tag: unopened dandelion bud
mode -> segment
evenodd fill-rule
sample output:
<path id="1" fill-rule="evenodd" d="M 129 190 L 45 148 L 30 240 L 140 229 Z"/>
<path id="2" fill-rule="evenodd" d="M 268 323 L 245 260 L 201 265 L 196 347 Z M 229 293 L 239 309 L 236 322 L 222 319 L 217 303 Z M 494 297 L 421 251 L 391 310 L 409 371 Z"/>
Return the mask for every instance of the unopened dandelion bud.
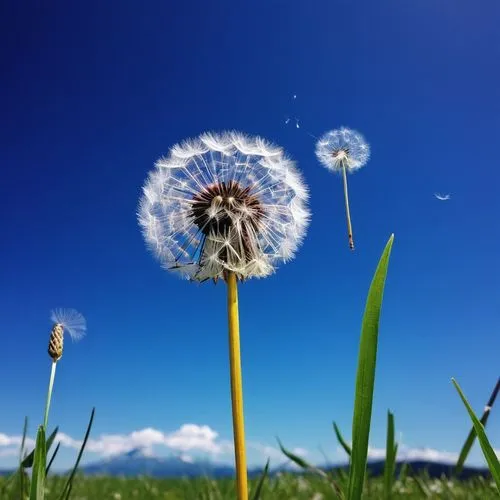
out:
<path id="1" fill-rule="evenodd" d="M 51 332 L 48 349 L 49 356 L 53 359 L 54 362 L 58 361 L 62 357 L 63 351 L 63 342 L 64 328 L 62 324 L 56 323 L 53 327 Z"/>

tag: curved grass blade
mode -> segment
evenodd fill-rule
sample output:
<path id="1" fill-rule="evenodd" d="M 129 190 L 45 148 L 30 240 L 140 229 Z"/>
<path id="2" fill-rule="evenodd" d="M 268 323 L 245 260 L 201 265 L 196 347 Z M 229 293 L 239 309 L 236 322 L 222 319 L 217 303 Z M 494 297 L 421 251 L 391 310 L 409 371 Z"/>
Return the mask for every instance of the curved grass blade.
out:
<path id="1" fill-rule="evenodd" d="M 35 449 L 30 495 L 30 500 L 43 500 L 45 492 L 45 480 L 46 458 L 46 444 L 44 427 L 40 425 L 37 434 Z"/>
<path id="2" fill-rule="evenodd" d="M 339 443 L 342 447 L 349 457 L 351 457 L 352 452 L 351 448 L 348 444 L 344 439 L 338 427 L 335 422 L 333 422 L 333 426 L 336 437 Z"/>
<path id="3" fill-rule="evenodd" d="M 457 382 L 452 377 L 452 381 L 466 408 L 473 423 L 474 429 L 486 460 L 490 471 L 499 491 L 500 491 L 500 463 L 488 439 L 483 425 L 477 417 L 471 407 Z"/>
<path id="4" fill-rule="evenodd" d="M 53 462 L 58 452 L 61 443 L 59 442 L 57 445 L 46 469 L 46 475 L 48 475 L 48 473 Z"/>
<path id="5" fill-rule="evenodd" d="M 310 464 L 305 460 L 297 455 L 296 455 L 284 448 L 284 447 L 279 439 L 277 439 L 280 449 L 285 456 L 302 468 L 306 470 L 313 471 L 324 477 L 327 477 L 327 474 L 322 470 L 317 468 Z"/>
<path id="6" fill-rule="evenodd" d="M 269 469 L 270 460 L 268 457 L 265 467 L 257 485 L 255 492 L 252 497 L 252 500 L 259 500 L 260 498 L 261 493 L 263 485 L 267 477 Z"/>
<path id="7" fill-rule="evenodd" d="M 371 420 L 378 339 L 379 322 L 384 290 L 390 255 L 394 238 L 392 234 L 387 243 L 380 259 L 369 289 L 362 325 L 361 337 L 359 349 L 353 420 L 352 441 L 353 439 L 348 494 L 348 500 L 360 500 L 362 493 L 365 478 L 368 450 L 368 444 Z"/>
<path id="8" fill-rule="evenodd" d="M 94 417 L 95 411 L 95 406 L 92 410 L 88 426 L 80 449 L 75 464 L 67 481 L 59 497 L 59 500 L 68 499 L 72 489 L 72 483 L 81 459 L 85 447 L 89 437 Z"/>
<path id="9" fill-rule="evenodd" d="M 31 468 L 33 464 L 35 450 L 33 450 L 23 459 L 22 466 L 25 468 Z M 47 440 L 46 445 L 46 451 L 48 452 L 50 449 L 54 441 L 58 431 L 58 427 L 56 427 Z"/>
<path id="10" fill-rule="evenodd" d="M 476 434 L 473 426 L 470 431 L 468 436 L 465 441 L 455 466 L 454 474 L 458 476 L 462 472 L 464 464 L 476 438 Z M 493 391 L 485 407 L 484 411 L 480 420 L 481 424 L 485 427 L 495 401 L 499 391 L 500 391 L 500 378 L 499 378 Z"/>
<path id="11" fill-rule="evenodd" d="M 344 499 L 344 495 L 342 490 L 336 481 L 331 478 L 326 472 L 310 464 L 302 458 L 285 449 L 279 439 L 277 439 L 280 449 L 284 455 L 303 469 L 317 474 L 325 479 L 327 479 L 330 485 L 340 499 Z"/>
<path id="12" fill-rule="evenodd" d="M 386 447 L 386 455 L 384 469 L 384 490 L 385 494 L 384 499 L 389 500 L 392 498 L 392 492 L 395 469 L 397 450 L 397 445 L 395 441 L 394 415 L 388 410 L 387 436 Z"/>

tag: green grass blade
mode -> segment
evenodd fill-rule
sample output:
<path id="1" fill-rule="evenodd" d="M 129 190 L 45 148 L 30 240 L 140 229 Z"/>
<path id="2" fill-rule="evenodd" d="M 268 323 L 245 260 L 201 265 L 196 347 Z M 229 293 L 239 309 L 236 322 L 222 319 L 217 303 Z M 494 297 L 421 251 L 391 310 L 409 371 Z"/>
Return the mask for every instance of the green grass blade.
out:
<path id="1" fill-rule="evenodd" d="M 339 443 L 344 450 L 350 458 L 352 452 L 351 448 L 345 440 L 342 435 L 339 428 L 338 427 L 335 422 L 333 422 L 333 426 L 336 437 Z"/>
<path id="2" fill-rule="evenodd" d="M 25 477 L 23 465 L 23 458 L 25 451 L 25 443 L 27 434 L 28 424 L 28 419 L 29 418 L 25 417 L 23 431 L 19 461 L 20 459 L 19 472 L 19 487 L 22 500 L 25 498 Z"/>
<path id="3" fill-rule="evenodd" d="M 338 498 L 344 500 L 344 494 L 338 483 L 324 471 L 312 465 L 302 458 L 285 449 L 279 439 L 277 439 L 280 449 L 285 456 L 298 465 L 303 469 L 313 473 L 317 474 L 323 478 L 328 480 L 330 485 L 335 492 Z"/>
<path id="4" fill-rule="evenodd" d="M 29 468 L 33 466 L 34 456 L 35 450 L 33 450 L 23 459 L 22 466 L 25 468 Z M 47 440 L 46 445 L 46 451 L 48 452 L 50 449 L 54 441 L 58 431 L 58 427 L 56 427 Z"/>
<path id="5" fill-rule="evenodd" d="M 302 468 L 310 471 L 314 470 L 324 477 L 326 477 L 326 473 L 320 469 L 318 469 L 312 465 L 302 458 L 285 449 L 279 439 L 277 439 L 280 449 L 285 456 Z"/>
<path id="6" fill-rule="evenodd" d="M 59 450 L 61 442 L 60 444 L 60 441 L 57 445 L 46 469 L 46 475 L 48 475 L 48 473 L 52 465 Z"/>
<path id="7" fill-rule="evenodd" d="M 457 462 L 455 466 L 454 474 L 459 476 L 462 471 L 464 464 L 473 445 L 476 437 L 474 427 L 472 427 L 465 441 L 458 458 Z M 493 391 L 487 403 L 484 411 L 480 420 L 480 421 L 485 428 L 486 424 L 497 396 L 500 389 L 500 378 L 499 378 Z"/>
<path id="8" fill-rule="evenodd" d="M 390 255 L 395 235 L 391 235 L 382 254 L 369 289 L 362 325 L 361 337 L 359 349 L 353 420 L 352 441 L 353 439 L 348 494 L 348 500 L 361 500 L 366 470 L 369 434 L 370 429 L 374 387 L 379 323 L 382 302 Z"/>
<path id="9" fill-rule="evenodd" d="M 409 463 L 405 462 L 401 465 L 399 472 L 398 479 L 403 483 L 405 483 L 408 473 L 408 464 Z"/>
<path id="10" fill-rule="evenodd" d="M 387 432 L 386 451 L 386 455 L 384 469 L 384 490 L 385 494 L 384 499 L 389 500 L 392 498 L 392 492 L 397 450 L 397 444 L 395 444 L 395 435 L 394 416 L 389 410 L 388 415 Z"/>
<path id="11" fill-rule="evenodd" d="M 414 475 L 413 479 L 423 497 L 425 498 L 429 498 L 433 495 L 423 479 L 421 477 L 415 476 Z"/>
<path id="12" fill-rule="evenodd" d="M 30 493 L 30 500 L 43 500 L 45 492 L 45 480 L 46 458 L 46 448 L 45 431 L 43 426 L 39 426 L 37 434 L 35 449 L 33 469 Z"/>
<path id="13" fill-rule="evenodd" d="M 252 497 L 252 500 L 259 500 L 260 498 L 261 493 L 263 485 L 266 479 L 268 474 L 270 461 L 268 457 L 265 467 L 257 485 L 255 492 Z"/>
<path id="14" fill-rule="evenodd" d="M 472 409 L 461 389 L 457 382 L 452 377 L 452 381 L 466 408 L 473 423 L 474 429 L 486 460 L 490 471 L 499 491 L 500 491 L 500 463 L 488 439 L 483 425 L 479 420 Z"/>
<path id="15" fill-rule="evenodd" d="M 59 497 L 59 500 L 68 499 L 72 489 L 72 483 L 81 459 L 85 447 L 88 440 L 93 422 L 95 412 L 95 408 L 93 408 L 91 414 L 89 422 L 84 438 L 83 442 L 78 454 L 77 459 L 69 477 Z"/>

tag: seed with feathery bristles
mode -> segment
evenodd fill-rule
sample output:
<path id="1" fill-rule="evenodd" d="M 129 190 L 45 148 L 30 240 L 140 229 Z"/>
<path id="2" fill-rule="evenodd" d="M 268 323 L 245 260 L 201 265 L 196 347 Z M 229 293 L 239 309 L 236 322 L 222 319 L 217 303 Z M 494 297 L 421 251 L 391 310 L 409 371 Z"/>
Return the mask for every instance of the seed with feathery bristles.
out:
<path id="1" fill-rule="evenodd" d="M 64 336 L 65 331 L 67 331 L 73 340 L 77 340 L 84 336 L 86 331 L 86 322 L 84 317 L 80 313 L 73 309 L 57 309 L 51 312 L 51 318 L 54 323 L 49 340 L 48 352 L 53 361 L 57 361 L 62 357 Z"/>

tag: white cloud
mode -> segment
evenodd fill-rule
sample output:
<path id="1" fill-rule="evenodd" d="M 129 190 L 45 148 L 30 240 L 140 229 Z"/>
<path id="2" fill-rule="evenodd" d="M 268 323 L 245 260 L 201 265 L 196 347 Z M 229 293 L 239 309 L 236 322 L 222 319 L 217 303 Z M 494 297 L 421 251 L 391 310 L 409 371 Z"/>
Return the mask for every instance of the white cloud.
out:
<path id="1" fill-rule="evenodd" d="M 398 450 L 397 458 L 398 460 L 409 461 L 420 460 L 424 461 L 448 463 L 455 463 L 458 458 L 458 453 L 439 450 L 425 447 L 423 448 L 410 448 L 403 446 Z M 373 448 L 369 447 L 368 454 L 368 458 L 375 460 L 385 458 L 385 448 Z"/>
<path id="2" fill-rule="evenodd" d="M 458 453 L 435 449 L 426 447 L 420 448 L 411 448 L 400 444 L 398 448 L 397 460 L 402 461 L 415 461 L 419 460 L 424 461 L 448 463 L 456 463 L 458 457 Z M 384 460 L 386 452 L 385 448 L 380 448 L 368 447 L 368 460 Z M 339 445 L 337 448 L 337 453 L 345 457 L 346 455 L 344 450 Z"/>
<path id="3" fill-rule="evenodd" d="M 300 447 L 297 447 L 292 450 L 292 453 L 299 456 L 303 458 L 307 456 L 309 454 L 308 450 L 305 449 Z"/>
<path id="4" fill-rule="evenodd" d="M 219 434 L 207 425 L 184 424 L 177 430 L 167 433 L 151 428 L 146 428 L 126 434 L 103 434 L 97 438 L 90 438 L 86 445 L 86 451 L 106 457 L 117 454 L 121 454 L 139 448 L 147 455 L 153 455 L 153 447 L 158 446 L 183 453 L 184 457 L 190 457 L 185 452 L 192 452 L 207 453 L 213 455 L 222 455 L 233 451 L 233 442 L 219 439 Z M 5 434 L 0 434 L 0 456 L 12 456 L 19 452 L 22 436 L 9 436 Z M 60 442 L 62 447 L 74 449 L 80 449 L 82 442 L 60 431 L 56 438 L 56 442 Z M 31 450 L 35 444 L 35 440 L 27 438 L 26 447 Z"/>

